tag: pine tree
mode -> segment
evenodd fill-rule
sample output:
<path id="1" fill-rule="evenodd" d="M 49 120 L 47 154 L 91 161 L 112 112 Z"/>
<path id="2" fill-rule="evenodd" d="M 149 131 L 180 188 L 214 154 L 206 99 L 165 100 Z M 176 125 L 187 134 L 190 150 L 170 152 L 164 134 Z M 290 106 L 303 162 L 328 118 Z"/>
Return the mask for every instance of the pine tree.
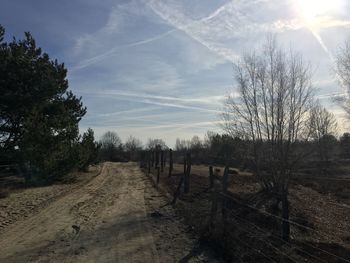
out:
<path id="1" fill-rule="evenodd" d="M 14 39 L 8 43 L 4 41 L 4 29 L 0 24 L 0 136 L 0 148 L 2 155 L 19 163 L 22 170 L 25 174 L 37 173 L 45 176 L 56 177 L 70 169 L 77 163 L 76 148 L 79 138 L 78 123 L 86 112 L 86 108 L 82 106 L 81 98 L 77 98 L 68 88 L 67 71 L 64 65 L 55 60 L 51 60 L 48 54 L 42 52 L 41 48 L 37 47 L 34 39 L 30 33 L 26 32 L 23 40 Z"/>

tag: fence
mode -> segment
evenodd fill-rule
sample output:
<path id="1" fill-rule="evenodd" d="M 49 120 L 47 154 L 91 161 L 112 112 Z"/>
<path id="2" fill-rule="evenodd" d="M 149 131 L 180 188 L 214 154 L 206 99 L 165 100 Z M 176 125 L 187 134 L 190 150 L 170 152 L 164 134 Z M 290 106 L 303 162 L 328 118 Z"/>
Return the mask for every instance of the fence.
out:
<path id="1" fill-rule="evenodd" d="M 168 177 L 171 177 L 174 167 L 173 156 L 173 152 L 171 148 L 167 151 L 158 149 L 148 151 L 144 158 L 141 162 L 140 166 L 147 169 L 147 174 L 150 175 L 154 174 L 156 177 L 156 182 L 157 186 L 160 182 L 161 173 L 164 173 L 167 165 L 166 159 L 169 155 L 168 172 L 167 171 Z M 182 188 L 184 193 L 190 193 L 190 185 L 191 163 L 191 156 L 189 152 L 185 157 L 184 155 L 183 170 L 184 172 L 179 184 L 176 189 L 173 196 L 173 204 L 175 204 L 177 199 L 181 193 Z"/>
<path id="2" fill-rule="evenodd" d="M 239 236 L 231 236 L 236 230 L 230 231 L 228 229 L 237 229 L 253 237 L 256 242 L 259 242 L 273 251 L 275 255 L 282 256 L 290 262 L 298 262 L 301 260 L 290 254 L 291 249 L 295 250 L 313 260 L 317 262 L 328 262 L 329 259 L 333 262 L 350 262 L 350 258 L 338 255 L 311 243 L 301 242 L 297 244 L 286 238 L 285 226 L 288 226 L 288 238 L 289 236 L 289 226 L 291 226 L 311 232 L 322 237 L 322 233 L 313 228 L 298 222 L 289 219 L 288 215 L 278 215 L 258 208 L 238 198 L 234 193 L 229 190 L 229 185 L 230 179 L 234 179 L 237 171 L 227 166 L 221 167 L 209 166 L 208 170 L 207 191 L 210 195 L 210 200 L 211 204 L 208 225 L 209 231 L 219 225 L 223 230 L 223 235 L 239 241 L 241 243 L 270 261 L 276 261 L 267 252 L 249 244 Z M 169 177 L 173 176 L 174 167 L 173 156 L 173 152 L 171 149 L 167 151 L 157 150 L 147 152 L 145 159 L 141 165 L 147 170 L 147 174 L 156 178 L 155 181 L 158 186 L 162 181 L 162 177 Z M 172 197 L 172 204 L 175 204 L 181 195 L 185 195 L 191 193 L 191 175 L 192 165 L 190 152 L 183 155 L 183 170 Z M 259 220 L 255 223 L 243 216 L 242 215 L 254 213 L 255 218 L 263 218 L 271 223 L 276 224 L 281 231 L 280 233 L 276 233 L 271 229 L 266 228 L 259 225 Z M 288 204 L 288 200 L 280 200 L 284 202 Z"/>

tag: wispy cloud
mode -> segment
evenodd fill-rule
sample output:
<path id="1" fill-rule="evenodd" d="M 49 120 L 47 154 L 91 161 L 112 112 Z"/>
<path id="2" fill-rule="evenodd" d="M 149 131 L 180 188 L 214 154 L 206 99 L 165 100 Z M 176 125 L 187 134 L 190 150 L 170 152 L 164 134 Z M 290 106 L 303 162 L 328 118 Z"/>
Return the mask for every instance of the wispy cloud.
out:
<path id="1" fill-rule="evenodd" d="M 100 113 L 88 113 L 88 115 L 83 119 L 100 118 L 109 117 L 122 116 L 120 115 L 124 116 L 141 112 L 143 113 L 160 109 L 160 107 L 150 107 L 146 108 L 142 107 L 142 108 L 131 109 L 127 110 L 122 110 L 114 112 Z"/>
<path id="2" fill-rule="evenodd" d="M 194 110 L 198 111 L 216 113 L 222 112 L 212 107 L 214 106 L 218 106 L 220 102 L 224 97 L 222 96 L 214 96 L 194 98 L 183 98 L 164 96 L 153 95 L 141 94 L 137 94 L 115 91 L 109 91 L 111 92 L 85 93 L 81 93 L 85 96 L 105 97 L 111 98 L 112 97 L 116 100 L 123 100 L 159 106 L 166 107 Z M 212 106 L 211 108 L 207 107 L 191 106 L 196 103 L 198 103 Z"/>
<path id="3" fill-rule="evenodd" d="M 177 29 L 173 29 L 168 31 L 146 39 L 131 43 L 114 47 L 109 50 L 108 51 L 89 58 L 82 61 L 77 65 L 73 67 L 72 67 L 71 71 L 73 72 L 77 70 L 82 69 L 99 62 L 120 51 L 127 48 L 138 46 L 150 43 L 161 39 L 171 34 L 176 31 L 177 31 Z"/>
<path id="4" fill-rule="evenodd" d="M 181 12 L 181 10 L 177 10 L 163 1 L 155 0 L 147 2 L 154 12 L 174 27 L 184 32 L 189 36 L 203 45 L 213 52 L 219 55 L 225 59 L 232 62 L 233 60 L 237 59 L 238 55 L 232 47 L 232 41 L 239 39 L 244 39 L 246 35 L 251 36 L 253 33 L 280 32 L 288 30 L 296 30 L 303 27 L 298 19 L 284 19 L 280 18 L 268 23 L 260 21 L 254 21 L 251 17 L 247 16 L 243 9 L 249 4 L 267 4 L 268 1 L 247 1 L 250 3 L 246 3 L 235 1 L 231 1 L 223 5 L 207 16 L 199 20 L 195 20 Z"/>
<path id="5" fill-rule="evenodd" d="M 221 56 L 227 60 L 232 61 L 236 59 L 238 55 L 234 48 L 236 41 L 240 42 L 247 37 L 251 43 L 252 38 L 257 38 L 264 35 L 268 32 L 277 33 L 281 33 L 287 31 L 293 31 L 309 27 L 301 15 L 297 13 L 293 16 L 283 17 L 283 11 L 276 16 L 272 15 L 270 11 L 279 7 L 287 7 L 292 9 L 293 1 L 288 7 L 288 1 L 267 1 L 263 0 L 257 1 L 230 1 L 220 7 L 207 16 L 199 20 L 195 20 L 181 12 L 181 9 L 174 9 L 173 5 L 167 4 L 169 1 L 152 0 L 147 2 L 154 12 L 174 27 L 184 32 L 189 36 L 203 45 L 213 52 Z M 318 29 L 323 29 L 333 27 L 350 27 L 350 20 L 343 20 L 328 16 L 319 16 L 317 23 Z M 259 13 L 265 13 L 268 23 L 258 19 L 248 13 L 247 9 L 254 5 L 259 9 Z M 326 53 L 331 56 L 331 54 L 316 30 L 310 30 Z"/>
<path id="6" fill-rule="evenodd" d="M 139 98 L 153 99 L 160 100 L 171 101 L 175 101 L 189 103 L 198 103 L 211 104 L 216 105 L 224 100 L 225 96 L 224 95 L 210 96 L 200 97 L 188 98 L 169 96 L 164 96 L 147 94 L 133 93 L 123 91 L 115 90 L 106 90 L 101 92 L 95 93 L 88 92 L 83 94 L 87 95 L 100 96 L 121 96 Z"/>

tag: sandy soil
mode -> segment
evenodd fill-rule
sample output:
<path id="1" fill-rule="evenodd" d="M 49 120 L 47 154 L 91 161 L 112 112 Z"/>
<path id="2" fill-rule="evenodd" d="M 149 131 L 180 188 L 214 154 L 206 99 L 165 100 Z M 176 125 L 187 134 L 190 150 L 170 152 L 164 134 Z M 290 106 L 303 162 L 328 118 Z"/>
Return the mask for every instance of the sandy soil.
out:
<path id="1" fill-rule="evenodd" d="M 43 209 L 62 196 L 81 187 L 91 180 L 101 172 L 101 165 L 96 165 L 89 168 L 88 172 L 78 173 L 74 173 L 67 175 L 70 179 L 74 178 L 74 182 L 67 184 L 62 183 L 46 186 L 28 188 L 24 188 L 24 183 L 23 178 L 13 176 L 5 179 L 6 181 L 0 183 L 5 185 L 7 181 L 15 181 L 13 188 L 8 197 L 0 199 L 0 234 L 12 224 L 30 217 Z"/>
<path id="2" fill-rule="evenodd" d="M 150 182 L 135 164 L 128 163 L 124 164 L 106 163 L 103 167 L 101 173 L 86 184 L 78 188 L 72 189 L 54 200 L 43 209 L 9 225 L 4 224 L 0 237 L 0 262 L 216 262 L 209 250 L 198 251 L 196 237 L 190 233 L 175 214 L 171 207 L 166 205 L 166 199 L 152 186 Z M 2 217 L 2 222 L 6 220 L 6 215 Z"/>

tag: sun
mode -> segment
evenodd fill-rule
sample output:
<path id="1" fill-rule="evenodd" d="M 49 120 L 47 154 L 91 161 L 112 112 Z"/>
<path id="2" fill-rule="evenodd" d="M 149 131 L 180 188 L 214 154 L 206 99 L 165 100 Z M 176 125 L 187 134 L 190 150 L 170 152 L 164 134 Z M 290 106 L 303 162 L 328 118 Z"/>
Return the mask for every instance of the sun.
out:
<path id="1" fill-rule="evenodd" d="M 317 16 L 326 14 L 329 11 L 333 8 L 336 1 L 332 0 L 298 0 L 303 14 L 306 19 L 310 19 L 311 20 L 316 18 Z"/>
<path id="2" fill-rule="evenodd" d="M 331 13 L 339 8 L 341 0 L 297 0 L 299 8 L 299 9 L 304 20 L 307 24 L 316 28 L 319 21 L 323 17 L 329 16 Z"/>

